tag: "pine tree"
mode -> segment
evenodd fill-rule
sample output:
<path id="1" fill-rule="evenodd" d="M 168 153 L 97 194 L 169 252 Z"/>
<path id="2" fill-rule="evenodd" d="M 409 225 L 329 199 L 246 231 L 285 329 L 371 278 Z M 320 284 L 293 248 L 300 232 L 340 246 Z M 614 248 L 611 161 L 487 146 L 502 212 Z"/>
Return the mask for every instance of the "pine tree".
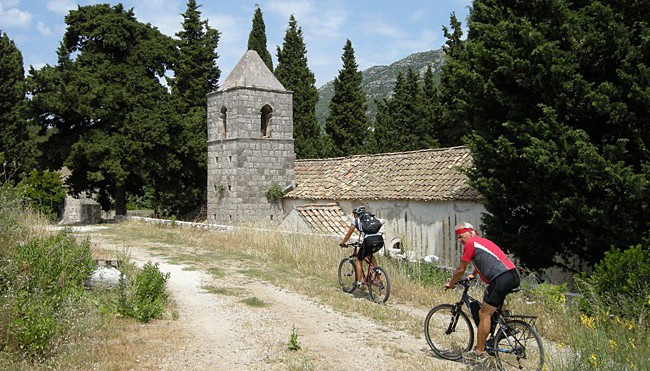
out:
<path id="1" fill-rule="evenodd" d="M 259 6 L 257 4 L 252 22 L 252 28 L 248 40 L 248 50 L 255 50 L 271 71 L 273 71 L 273 66 L 272 57 L 267 48 L 267 40 L 264 22 L 262 12 Z"/>
<path id="2" fill-rule="evenodd" d="M 330 156 L 344 156 L 362 153 L 364 142 L 368 135 L 369 121 L 366 114 L 367 105 L 365 92 L 361 88 L 362 74 L 358 69 L 351 41 L 347 39 L 342 57 L 343 67 L 334 81 L 334 95 L 329 105 L 329 114 L 326 119 L 326 131 L 331 141 Z"/>
<path id="3" fill-rule="evenodd" d="M 581 2 L 559 1 L 547 2 L 475 0 L 469 19 L 469 31 L 466 41 L 458 43 L 459 48 L 450 50 L 445 90 L 455 89 L 456 97 L 446 93 L 445 110 L 452 125 L 470 124 L 475 133 L 468 138 L 476 169 L 469 174 L 472 183 L 486 198 L 485 206 L 488 212 L 484 219 L 486 231 L 496 242 L 512 251 L 530 268 L 542 268 L 554 265 L 563 265 L 570 269 L 580 269 L 570 264 L 572 257 L 589 264 L 597 263 L 612 246 L 624 249 L 650 239 L 650 154 L 648 150 L 650 138 L 650 80 L 647 67 L 647 16 L 650 12 L 650 3 L 643 1 L 618 2 L 610 1 Z"/>
<path id="4" fill-rule="evenodd" d="M 12 181 L 17 181 L 20 175 L 28 173 L 31 167 L 35 166 L 35 162 L 32 144 L 29 140 L 26 116 L 26 100 L 25 96 L 26 90 L 22 54 L 7 34 L 0 31 L 0 164 L 4 164 L 0 171 L 7 177 L 14 177 Z M 0 182 L 7 181 L 3 177 Z"/>
<path id="5" fill-rule="evenodd" d="M 278 64 L 274 74 L 287 90 L 293 91 L 293 111 L 295 150 L 297 158 L 319 158 L 321 147 L 321 129 L 315 114 L 315 107 L 319 97 L 315 84 L 315 77 L 307 65 L 306 49 L 301 28 L 297 26 L 296 18 L 291 14 L 282 48 L 277 48 Z"/>

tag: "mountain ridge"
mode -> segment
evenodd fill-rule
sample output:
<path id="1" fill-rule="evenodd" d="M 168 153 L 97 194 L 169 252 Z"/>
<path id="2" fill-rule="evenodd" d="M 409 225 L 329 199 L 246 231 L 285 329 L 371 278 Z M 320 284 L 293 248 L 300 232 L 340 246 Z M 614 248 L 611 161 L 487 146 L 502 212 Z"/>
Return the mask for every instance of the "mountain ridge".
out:
<path id="1" fill-rule="evenodd" d="M 430 65 L 434 74 L 434 78 L 438 83 L 440 70 L 444 63 L 444 52 L 440 49 L 414 53 L 389 65 L 374 66 L 362 71 L 362 88 L 366 94 L 368 106 L 367 114 L 373 121 L 377 111 L 375 100 L 379 100 L 387 98 L 393 93 L 397 76 L 400 71 L 405 75 L 409 67 L 411 68 L 422 77 Z M 316 105 L 316 115 L 320 124 L 324 127 L 326 117 L 329 110 L 329 104 L 334 94 L 334 79 L 318 88 L 319 96 L 319 100 Z"/>

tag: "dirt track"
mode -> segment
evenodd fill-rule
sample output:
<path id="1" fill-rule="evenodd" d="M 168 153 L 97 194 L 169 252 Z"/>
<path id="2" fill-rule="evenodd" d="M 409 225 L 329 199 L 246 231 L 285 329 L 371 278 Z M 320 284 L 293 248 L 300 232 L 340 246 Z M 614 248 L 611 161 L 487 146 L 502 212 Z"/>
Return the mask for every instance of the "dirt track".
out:
<path id="1" fill-rule="evenodd" d="M 179 318 L 176 324 L 184 337 L 189 339 L 183 348 L 168 352 L 165 359 L 159 362 L 159 369 L 170 370 L 420 370 L 463 370 L 468 368 L 460 363 L 441 360 L 435 357 L 422 337 L 417 338 L 406 332 L 377 323 L 367 318 L 347 315 L 305 296 L 244 275 L 238 261 L 228 261 L 223 264 L 224 277 L 216 279 L 208 273 L 178 264 L 171 264 L 165 258 L 152 254 L 144 247 L 130 247 L 131 260 L 141 265 L 148 261 L 158 263 L 161 271 L 170 274 L 168 285 L 171 298 L 177 303 Z M 288 350 L 288 343 L 294 326 L 297 332 L 301 350 L 295 351 Z M 90 233 L 92 243 L 109 250 L 116 248 L 110 242 Z M 263 304 L 258 306 L 248 303 L 242 298 L 254 298 Z M 368 301 L 368 305 L 373 305 L 366 296 L 360 295 L 358 300 Z"/>

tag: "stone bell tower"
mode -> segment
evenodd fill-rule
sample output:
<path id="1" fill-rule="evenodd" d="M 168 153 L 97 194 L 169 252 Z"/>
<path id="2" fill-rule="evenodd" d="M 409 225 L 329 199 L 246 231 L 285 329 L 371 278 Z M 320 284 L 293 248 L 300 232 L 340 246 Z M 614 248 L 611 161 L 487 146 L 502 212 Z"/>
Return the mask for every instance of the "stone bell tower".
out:
<path id="1" fill-rule="evenodd" d="M 267 198 L 267 193 L 272 187 L 284 189 L 294 182 L 294 172 L 295 154 L 294 150 L 292 93 L 284 88 L 255 51 L 249 50 L 243 56 L 222 85 L 216 92 L 209 93 L 207 97 L 208 161 L 207 216 L 209 223 L 228 224 L 242 222 L 265 222 L 278 223 L 284 215 L 280 201 Z"/>

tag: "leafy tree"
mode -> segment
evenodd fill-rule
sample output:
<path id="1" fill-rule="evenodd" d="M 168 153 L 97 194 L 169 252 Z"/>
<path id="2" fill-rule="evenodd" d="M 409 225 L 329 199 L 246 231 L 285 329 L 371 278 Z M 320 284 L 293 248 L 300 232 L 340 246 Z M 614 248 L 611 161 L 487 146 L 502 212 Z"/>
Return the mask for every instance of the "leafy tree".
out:
<path id="1" fill-rule="evenodd" d="M 316 158 L 320 156 L 321 142 L 321 128 L 316 118 L 315 107 L 319 98 L 318 91 L 315 86 L 316 81 L 313 73 L 307 65 L 306 49 L 301 28 L 297 24 L 295 17 L 291 15 L 282 48 L 278 47 L 277 52 L 278 64 L 274 74 L 286 89 L 293 91 L 293 107 L 295 150 L 297 158 Z"/>
<path id="2" fill-rule="evenodd" d="M 17 187 L 20 191 L 21 195 L 30 201 L 33 207 L 48 216 L 53 218 L 57 216 L 58 209 L 62 206 L 66 196 L 65 192 L 62 187 L 61 176 L 59 172 L 52 172 L 48 171 L 40 172 L 34 169 L 30 174 L 21 180 Z"/>
<path id="3" fill-rule="evenodd" d="M 27 121 L 25 117 L 26 100 L 25 96 L 26 88 L 22 54 L 7 34 L 0 31 L 0 162 L 4 164 L 2 169 L 6 176 L 20 175 L 27 172 L 35 166 L 34 149 L 29 140 Z"/>
<path id="4" fill-rule="evenodd" d="M 334 81 L 334 95 L 329 105 L 329 114 L 326 119 L 326 131 L 330 138 L 332 145 L 329 149 L 332 157 L 358 154 L 362 152 L 365 139 L 368 135 L 369 121 L 366 115 L 367 104 L 365 94 L 361 87 L 362 74 L 358 69 L 351 41 L 347 39 L 342 57 L 343 67 Z"/>
<path id="5" fill-rule="evenodd" d="M 264 22 L 262 12 L 259 6 L 257 4 L 252 22 L 252 27 L 248 41 L 248 50 L 255 50 L 271 71 L 273 71 L 273 66 L 272 57 L 267 48 L 267 40 Z"/>
<path id="6" fill-rule="evenodd" d="M 46 144 L 47 162 L 50 167 L 58 168 L 65 163 L 73 171 L 68 180 L 74 191 L 98 191 L 103 208 L 109 208 L 112 198 L 115 203 L 116 214 L 123 215 L 126 211 L 126 194 L 140 194 L 153 179 L 176 179 L 174 171 L 182 167 L 174 148 L 183 134 L 183 128 L 165 87 L 160 83 L 175 57 L 175 42 L 152 26 L 137 21 L 132 10 L 125 10 L 121 4 L 112 7 L 106 4 L 79 7 L 64 18 L 68 26 L 58 53 L 58 65 L 29 71 L 33 78 L 32 98 L 32 111 L 43 130 L 51 131 L 51 138 Z"/>
<path id="7" fill-rule="evenodd" d="M 650 230 L 649 206 L 650 154 L 648 150 L 650 110 L 650 73 L 648 67 L 650 29 L 647 25 L 650 2 L 583 1 L 573 2 L 561 0 L 547 2 L 475 0 L 469 19 L 469 34 L 465 42 L 449 41 L 460 48 L 451 50 L 445 83 L 452 81 L 458 97 L 443 102 L 450 125 L 470 123 L 474 131 L 468 142 L 474 157 L 475 169 L 469 173 L 473 185 L 486 197 L 487 214 L 484 219 L 486 230 L 497 242 L 509 248 L 531 269 L 560 264 L 570 269 L 579 269 L 569 260 L 574 257 L 592 265 L 601 260 L 611 246 L 632 246 L 647 238 Z"/>

